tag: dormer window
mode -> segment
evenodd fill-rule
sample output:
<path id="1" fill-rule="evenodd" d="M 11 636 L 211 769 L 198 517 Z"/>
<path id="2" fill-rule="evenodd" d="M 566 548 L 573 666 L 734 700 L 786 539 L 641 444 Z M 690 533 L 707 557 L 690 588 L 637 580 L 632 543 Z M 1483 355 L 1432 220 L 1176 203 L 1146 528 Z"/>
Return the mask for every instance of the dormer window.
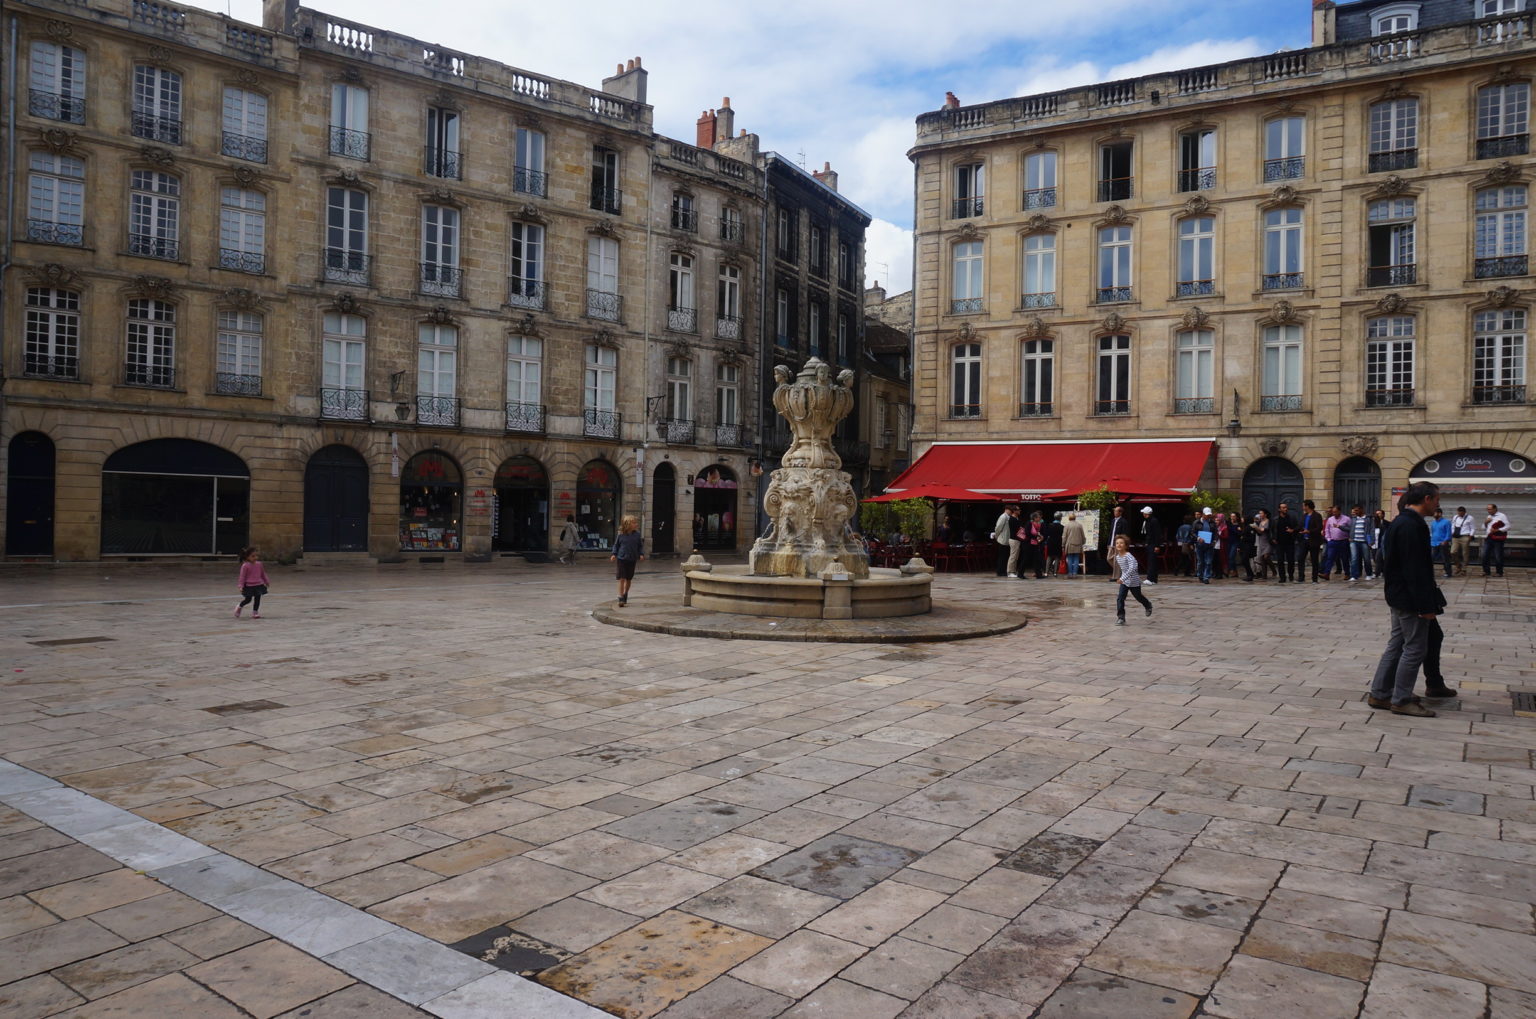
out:
<path id="1" fill-rule="evenodd" d="M 1372 35 L 1378 37 L 1417 30 L 1419 19 L 1419 3 L 1393 4 L 1382 8 L 1372 14 Z"/>

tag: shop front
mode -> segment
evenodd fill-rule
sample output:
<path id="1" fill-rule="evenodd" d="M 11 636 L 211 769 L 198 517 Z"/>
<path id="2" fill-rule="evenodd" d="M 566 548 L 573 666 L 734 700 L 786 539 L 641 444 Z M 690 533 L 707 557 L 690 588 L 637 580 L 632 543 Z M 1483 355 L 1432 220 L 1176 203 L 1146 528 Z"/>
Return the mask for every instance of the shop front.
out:
<path id="1" fill-rule="evenodd" d="M 580 548 L 591 550 L 611 550 L 617 533 L 621 503 L 621 480 L 618 470 L 605 460 L 593 460 L 584 465 L 577 474 L 575 519 L 580 533 Z"/>
<path id="2" fill-rule="evenodd" d="M 1488 505 L 1494 505 L 1509 518 L 1507 561 L 1511 564 L 1536 565 L 1536 464 L 1524 456 L 1504 451 L 1481 449 L 1458 449 L 1439 453 L 1420 462 L 1410 471 L 1409 482 L 1430 481 L 1440 486 L 1441 506 L 1449 517 L 1458 506 L 1465 506 L 1478 525 L 1479 537 L 1482 533 Z"/>
<path id="3" fill-rule="evenodd" d="M 458 466 L 452 459 L 437 451 L 426 451 L 415 455 L 406 463 L 401 473 L 400 547 L 404 551 L 459 551 L 461 547 L 462 475 Z"/>
<path id="4" fill-rule="evenodd" d="M 514 456 L 505 461 L 496 472 L 494 485 L 495 511 L 492 517 L 492 545 L 495 550 L 517 552 L 545 552 L 548 548 L 550 526 L 549 517 L 550 486 L 547 473 L 538 460 L 527 456 Z"/>
<path id="5" fill-rule="evenodd" d="M 101 553 L 105 555 L 237 555 L 248 541 L 250 474 L 240 457 L 217 446 L 189 439 L 152 439 L 119 450 L 108 457 L 102 468 Z"/>
<path id="6" fill-rule="evenodd" d="M 711 465 L 696 475 L 694 480 L 693 543 L 697 549 L 731 551 L 737 547 L 737 521 L 738 483 L 734 472 L 722 465 Z"/>

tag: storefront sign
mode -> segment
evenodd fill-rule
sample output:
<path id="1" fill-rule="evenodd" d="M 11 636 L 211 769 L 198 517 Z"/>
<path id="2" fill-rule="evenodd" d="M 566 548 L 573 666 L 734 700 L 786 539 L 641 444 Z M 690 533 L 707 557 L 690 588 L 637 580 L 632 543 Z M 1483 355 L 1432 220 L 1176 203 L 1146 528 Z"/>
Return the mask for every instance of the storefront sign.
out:
<path id="1" fill-rule="evenodd" d="M 1041 502 L 1045 499 L 1041 493 L 1020 493 L 1017 498 L 1019 502 L 1028 503 L 1036 503 Z"/>
<path id="2" fill-rule="evenodd" d="M 1502 451 L 1462 449 L 1440 453 L 1420 463 L 1412 473 L 1413 478 L 1440 481 L 1479 482 L 1497 479 L 1506 483 L 1536 483 L 1536 470 L 1526 458 Z"/>
<path id="3" fill-rule="evenodd" d="M 477 515 L 483 515 L 490 511 L 491 502 L 490 493 L 484 489 L 476 489 L 471 491 L 468 502 L 468 512 Z"/>

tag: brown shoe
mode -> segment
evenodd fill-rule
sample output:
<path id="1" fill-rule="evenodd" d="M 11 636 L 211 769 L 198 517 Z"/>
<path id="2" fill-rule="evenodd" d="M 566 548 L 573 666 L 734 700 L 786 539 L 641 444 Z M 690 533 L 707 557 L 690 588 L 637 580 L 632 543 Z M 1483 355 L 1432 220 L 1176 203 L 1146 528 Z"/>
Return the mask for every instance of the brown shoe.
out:
<path id="1" fill-rule="evenodd" d="M 1390 709 L 1392 705 L 1390 698 L 1380 699 L 1368 694 L 1365 700 L 1372 709 Z"/>
<path id="2" fill-rule="evenodd" d="M 1391 713 L 1416 717 L 1436 717 L 1436 712 L 1426 708 L 1416 701 L 1410 701 L 1403 704 L 1393 704 L 1390 709 Z"/>

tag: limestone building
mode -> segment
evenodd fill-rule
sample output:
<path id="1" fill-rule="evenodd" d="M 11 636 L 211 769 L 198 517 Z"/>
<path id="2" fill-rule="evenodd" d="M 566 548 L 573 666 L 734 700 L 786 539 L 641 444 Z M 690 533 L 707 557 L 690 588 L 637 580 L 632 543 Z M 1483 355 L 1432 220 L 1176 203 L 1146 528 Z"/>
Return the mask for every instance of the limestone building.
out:
<path id="1" fill-rule="evenodd" d="M 918 460 L 904 482 L 930 479 L 1057 502 L 1104 481 L 1128 496 L 1169 498 L 1196 484 L 1241 492 L 1249 511 L 1287 498 L 1383 506 L 1414 477 L 1448 485 L 1447 504 L 1509 508 L 1517 537 L 1536 535 L 1536 423 L 1529 397 L 1529 329 L 1536 293 L 1530 272 L 1530 96 L 1536 49 L 1524 0 L 1369 0 L 1341 5 L 1318 0 L 1311 48 L 1063 91 L 945 108 L 919 116 L 914 149 L 917 202 L 915 432 Z"/>
<path id="2" fill-rule="evenodd" d="M 870 437 L 870 485 L 867 494 L 878 494 L 910 465 L 911 400 L 912 291 L 890 297 L 877 279 L 864 293 L 863 308 L 865 333 L 863 346 L 865 371 L 857 412 L 864 416 L 862 432 Z"/>

